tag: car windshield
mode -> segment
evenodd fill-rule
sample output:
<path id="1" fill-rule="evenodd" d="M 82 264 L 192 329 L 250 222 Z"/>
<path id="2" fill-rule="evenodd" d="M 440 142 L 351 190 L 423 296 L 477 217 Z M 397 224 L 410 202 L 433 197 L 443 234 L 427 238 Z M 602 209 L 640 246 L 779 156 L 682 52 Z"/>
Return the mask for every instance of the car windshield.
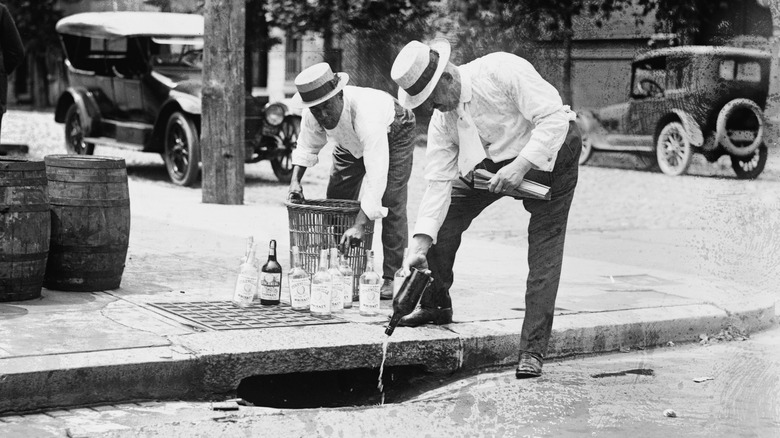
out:
<path id="1" fill-rule="evenodd" d="M 201 69 L 203 65 L 203 43 L 202 39 L 171 39 L 153 38 L 152 57 L 154 66 L 194 68 Z"/>

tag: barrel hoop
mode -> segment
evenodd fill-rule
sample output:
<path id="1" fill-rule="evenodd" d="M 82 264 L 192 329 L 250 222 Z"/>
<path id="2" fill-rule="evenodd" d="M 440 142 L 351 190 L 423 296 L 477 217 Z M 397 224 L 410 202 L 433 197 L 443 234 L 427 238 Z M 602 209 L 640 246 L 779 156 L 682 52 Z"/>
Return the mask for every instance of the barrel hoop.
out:
<path id="1" fill-rule="evenodd" d="M 13 205 L 0 205 L 0 213 L 17 212 L 41 212 L 50 210 L 50 204 L 21 204 L 19 205 L 15 204 Z"/>
<path id="2" fill-rule="evenodd" d="M 126 252 L 128 248 L 128 244 L 109 244 L 94 246 L 78 245 L 63 245 L 55 242 L 51 242 L 49 252 L 50 255 L 62 253 L 117 253 Z"/>
<path id="3" fill-rule="evenodd" d="M 0 170 L 4 171 L 18 171 L 45 170 L 45 163 L 42 161 L 31 161 L 24 159 L 0 158 Z"/>
<path id="4" fill-rule="evenodd" d="M 6 178 L 0 175 L 0 187 L 5 187 L 14 186 L 18 187 L 27 186 L 46 186 L 48 182 L 47 178 L 42 176 L 41 177 L 23 178 Z"/>
<path id="5" fill-rule="evenodd" d="M 124 158 L 90 155 L 92 156 L 72 155 L 46 155 L 44 160 L 47 167 L 77 168 L 84 169 L 117 169 L 126 167 Z"/>
<path id="6" fill-rule="evenodd" d="M 127 177 L 126 173 L 95 173 L 91 174 L 85 173 L 80 173 L 76 174 L 64 172 L 58 172 L 55 170 L 49 169 L 47 172 L 47 180 L 52 181 L 68 183 L 85 183 L 96 182 L 100 183 L 107 182 L 127 183 Z"/>
<path id="7" fill-rule="evenodd" d="M 48 252 L 40 252 L 17 254 L 5 254 L 0 252 L 0 262 L 24 262 L 45 260 L 47 258 Z"/>
<path id="8" fill-rule="evenodd" d="M 65 198 L 59 197 L 51 197 L 50 195 L 49 201 L 52 206 L 94 207 L 129 207 L 130 203 L 130 199 L 107 199 L 103 200 L 99 199 Z"/>

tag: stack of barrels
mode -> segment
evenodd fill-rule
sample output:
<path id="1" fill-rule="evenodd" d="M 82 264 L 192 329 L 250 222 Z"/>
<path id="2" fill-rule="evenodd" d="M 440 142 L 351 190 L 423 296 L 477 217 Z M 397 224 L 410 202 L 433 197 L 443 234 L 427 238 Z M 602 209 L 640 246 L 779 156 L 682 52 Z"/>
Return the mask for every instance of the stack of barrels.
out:
<path id="1" fill-rule="evenodd" d="M 7 158 L 0 158 L 0 302 L 28 300 L 40 297 L 42 288 L 65 291 L 97 291 L 119 288 L 128 248 L 130 224 L 130 207 L 125 162 L 121 158 L 75 155 L 48 155 L 41 161 Z"/>

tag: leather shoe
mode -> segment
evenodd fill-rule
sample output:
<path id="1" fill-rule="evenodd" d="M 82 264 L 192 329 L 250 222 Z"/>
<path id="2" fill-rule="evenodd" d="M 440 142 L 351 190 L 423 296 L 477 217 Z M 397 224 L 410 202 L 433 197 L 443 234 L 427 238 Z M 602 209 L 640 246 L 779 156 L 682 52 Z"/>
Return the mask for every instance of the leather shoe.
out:
<path id="1" fill-rule="evenodd" d="M 389 279 L 385 279 L 380 289 L 380 300 L 393 300 L 393 280 Z"/>
<path id="2" fill-rule="evenodd" d="M 424 307 L 418 306 L 409 314 L 403 317 L 399 322 L 398 326 L 415 327 L 430 323 L 437 325 L 447 324 L 452 323 L 453 312 L 452 308 L 440 308 Z"/>
<path id="3" fill-rule="evenodd" d="M 519 363 L 515 373 L 517 379 L 521 379 L 532 378 L 541 376 L 543 361 L 541 355 L 529 352 L 521 352 L 520 354 Z"/>

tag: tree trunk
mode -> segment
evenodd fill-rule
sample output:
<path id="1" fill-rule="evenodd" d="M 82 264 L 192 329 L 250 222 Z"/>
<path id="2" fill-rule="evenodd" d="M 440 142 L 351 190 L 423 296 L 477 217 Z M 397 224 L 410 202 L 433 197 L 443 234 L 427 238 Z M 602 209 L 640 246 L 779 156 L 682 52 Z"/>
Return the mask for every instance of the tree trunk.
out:
<path id="1" fill-rule="evenodd" d="M 780 0 L 760 0 L 759 4 L 770 9 L 772 17 L 773 29 L 773 33 L 770 39 L 772 57 L 771 55 L 769 89 L 769 93 L 765 109 L 765 113 L 767 124 L 767 128 L 766 143 L 770 146 L 776 146 L 780 145 L 780 66 L 778 57 L 780 54 Z"/>
<path id="2" fill-rule="evenodd" d="M 568 105 L 572 105 L 573 96 L 572 95 L 572 51 L 573 39 L 572 20 L 570 15 L 564 18 L 563 29 L 563 69 L 562 73 L 563 77 L 562 98 L 564 104 Z"/>
<path id="3" fill-rule="evenodd" d="M 205 32 L 204 55 L 201 139 L 203 179 L 203 189 L 202 198 L 204 203 L 233 204 L 243 204 L 245 179 L 244 170 L 245 147 L 244 130 L 245 100 L 244 81 L 245 3 L 228 0 L 207 0 L 205 8 Z"/>
<path id="4" fill-rule="evenodd" d="M 34 54 L 33 59 L 32 86 L 31 94 L 33 106 L 36 108 L 43 108 L 47 107 L 49 103 L 48 96 L 48 90 L 47 69 L 45 55 Z"/>

